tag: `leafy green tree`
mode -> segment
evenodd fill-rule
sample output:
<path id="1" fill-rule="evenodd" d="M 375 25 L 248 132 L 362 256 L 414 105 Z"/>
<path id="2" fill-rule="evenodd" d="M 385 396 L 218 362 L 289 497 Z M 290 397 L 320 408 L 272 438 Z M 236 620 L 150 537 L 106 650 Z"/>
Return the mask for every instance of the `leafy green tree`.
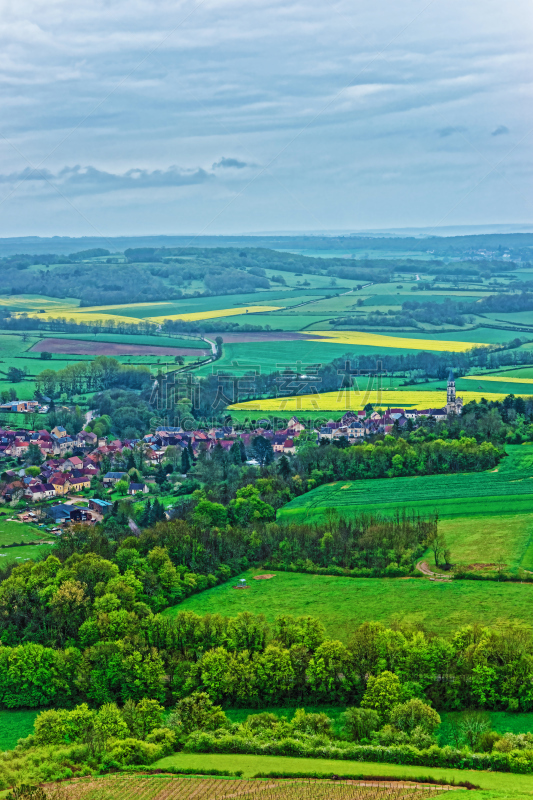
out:
<path id="1" fill-rule="evenodd" d="M 267 465 L 274 460 L 274 454 L 271 442 L 262 435 L 257 435 L 252 441 L 252 449 L 254 456 L 262 467 Z"/>
<path id="2" fill-rule="evenodd" d="M 26 457 L 26 461 L 28 464 L 37 466 L 41 464 L 43 460 L 43 457 L 39 448 L 37 444 L 30 443 L 27 453 Z"/>
<path id="3" fill-rule="evenodd" d="M 212 502 L 206 499 L 202 499 L 198 503 L 194 511 L 193 516 L 194 521 L 205 527 L 226 527 L 228 520 L 228 514 L 226 509 L 222 504 Z"/>
<path id="4" fill-rule="evenodd" d="M 115 491 L 121 495 L 123 496 L 127 493 L 129 485 L 127 481 L 125 480 L 119 480 L 115 485 Z"/>
<path id="5" fill-rule="evenodd" d="M 402 698 L 402 693 L 400 681 L 397 675 L 389 671 L 385 671 L 376 676 L 369 676 L 366 689 L 361 704 L 362 708 L 370 708 L 376 710 L 382 720 L 388 720 L 390 713 L 394 706 L 400 703 Z"/>
<path id="6" fill-rule="evenodd" d="M 307 734 L 324 736 L 329 738 L 333 738 L 333 727 L 331 718 L 324 713 L 311 713 L 307 712 L 303 709 L 297 709 L 291 722 L 292 728 L 296 731 Z"/>
<path id="7" fill-rule="evenodd" d="M 292 474 L 292 471 L 289 460 L 286 455 L 283 454 L 279 460 L 277 467 L 279 473 L 284 480 L 288 480 Z"/>
<path id="8" fill-rule="evenodd" d="M 186 474 L 189 472 L 191 465 L 189 454 L 187 449 L 183 449 L 181 453 L 181 473 Z"/>
<path id="9" fill-rule="evenodd" d="M 191 695 L 179 701 L 168 720 L 168 725 L 171 729 L 175 729 L 181 733 L 188 734 L 195 730 L 211 731 L 227 725 L 229 721 L 220 706 L 216 706 L 205 692 L 196 692 Z"/>
<path id="10" fill-rule="evenodd" d="M 413 698 L 405 702 L 394 706 L 390 713 L 390 723 L 397 729 L 405 732 L 410 735 L 418 727 L 429 734 L 433 734 L 436 729 L 441 723 L 441 719 L 438 713 L 428 705 L 417 698 Z"/>
<path id="11" fill-rule="evenodd" d="M 350 661 L 349 654 L 344 644 L 339 641 L 328 640 L 324 642 L 318 647 L 310 661 L 307 674 L 310 687 L 317 696 L 339 701 L 343 700 L 350 688 L 350 683 L 348 675 L 350 668 Z"/>
<path id="12" fill-rule="evenodd" d="M 148 698 L 142 698 L 139 702 L 135 703 L 131 698 L 127 700 L 122 710 L 122 717 L 131 735 L 138 739 L 145 740 L 150 733 L 157 728 L 161 727 L 163 720 L 164 708 L 158 701 Z"/>
<path id="13" fill-rule="evenodd" d="M 369 739 L 372 733 L 380 728 L 380 720 L 379 715 L 375 709 L 369 708 L 348 707 L 341 715 L 342 731 L 344 736 L 351 741 L 360 741 L 364 739 Z"/>
<path id="14" fill-rule="evenodd" d="M 40 473 L 40 467 L 36 466 L 28 466 L 30 467 L 26 467 L 25 472 L 26 476 L 35 477 L 37 477 Z"/>

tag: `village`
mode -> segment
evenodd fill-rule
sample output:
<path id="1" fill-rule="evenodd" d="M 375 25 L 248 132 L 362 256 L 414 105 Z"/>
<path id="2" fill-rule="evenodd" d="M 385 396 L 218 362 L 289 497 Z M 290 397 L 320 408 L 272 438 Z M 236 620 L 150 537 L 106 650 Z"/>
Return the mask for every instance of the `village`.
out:
<path id="1" fill-rule="evenodd" d="M 265 420 L 260 420 L 254 429 L 243 431 L 232 425 L 185 431 L 182 427 L 159 426 L 141 439 L 121 440 L 84 430 L 72 436 L 60 425 L 52 429 L 30 430 L 21 427 L 0 429 L 0 490 L 1 516 L 7 516 L 7 506 L 12 510 L 12 519 L 38 526 L 45 533 L 61 535 L 61 530 L 72 523 L 96 524 L 111 511 L 113 504 L 123 498 L 150 499 L 159 498 L 166 517 L 172 515 L 174 499 L 182 493 L 180 487 L 194 478 L 194 465 L 197 459 L 213 453 L 215 449 L 238 454 L 238 462 L 252 466 L 261 466 L 254 453 L 254 441 L 261 436 L 273 459 L 293 455 L 301 442 L 336 443 L 340 446 L 349 446 L 368 438 L 414 429 L 424 420 L 444 421 L 448 415 L 462 412 L 462 400 L 456 396 L 454 377 L 450 372 L 447 390 L 447 404 L 443 408 L 422 410 L 390 408 L 383 412 L 371 409 L 346 412 L 341 419 L 312 427 L 293 415 L 284 428 L 274 428 Z"/>

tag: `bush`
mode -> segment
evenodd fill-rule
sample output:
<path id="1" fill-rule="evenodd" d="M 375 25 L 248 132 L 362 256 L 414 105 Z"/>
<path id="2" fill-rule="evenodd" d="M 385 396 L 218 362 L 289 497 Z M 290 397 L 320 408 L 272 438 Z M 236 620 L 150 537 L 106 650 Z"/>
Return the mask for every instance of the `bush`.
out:
<path id="1" fill-rule="evenodd" d="M 438 713 L 428 705 L 417 698 L 413 698 L 406 702 L 397 705 L 390 711 L 390 722 L 399 730 L 404 731 L 410 735 L 418 727 L 427 733 L 432 734 L 441 723 L 441 719 Z"/>
<path id="2" fill-rule="evenodd" d="M 371 734 L 379 728 L 380 722 L 378 713 L 374 709 L 350 707 L 341 716 L 342 732 L 345 737 L 352 741 L 359 741 L 370 738 Z"/>
<path id="3" fill-rule="evenodd" d="M 177 746 L 177 738 L 175 732 L 167 728 L 161 727 L 153 730 L 146 738 L 147 742 L 158 746 L 161 748 L 163 756 L 169 755 L 175 751 Z"/>
<path id="4" fill-rule="evenodd" d="M 213 731 L 230 723 L 220 706 L 216 706 L 205 692 L 196 692 L 191 695 L 179 701 L 168 720 L 168 726 L 177 732 L 187 734 L 195 730 Z"/>
<path id="5" fill-rule="evenodd" d="M 123 740 L 117 740 L 112 746 L 109 753 L 109 759 L 122 766 L 132 765 L 149 764 L 157 760 L 163 756 L 163 750 L 161 746 L 156 744 L 132 738 L 128 738 Z"/>

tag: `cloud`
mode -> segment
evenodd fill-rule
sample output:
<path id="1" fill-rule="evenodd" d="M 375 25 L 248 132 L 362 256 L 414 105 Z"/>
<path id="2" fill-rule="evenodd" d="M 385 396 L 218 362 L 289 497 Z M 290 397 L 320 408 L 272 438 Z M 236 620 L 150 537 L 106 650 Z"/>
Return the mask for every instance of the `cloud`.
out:
<path id="1" fill-rule="evenodd" d="M 240 161 L 234 158 L 230 158 L 222 157 L 220 161 L 216 162 L 212 165 L 212 169 L 225 168 L 230 168 L 241 169 L 250 166 L 245 162 Z"/>
<path id="2" fill-rule="evenodd" d="M 437 134 L 442 138 L 448 137 L 457 133 L 462 133 L 466 131 L 466 128 L 463 126 L 450 126 L 442 128 L 436 130 Z"/>
<path id="3" fill-rule="evenodd" d="M 499 125 L 493 132 L 492 130 L 491 136 L 498 136 L 508 134 L 510 133 L 509 129 L 505 126 L 503 125 Z"/>
<path id="4" fill-rule="evenodd" d="M 69 193 L 78 194 L 96 194 L 122 190 L 134 190 L 167 187 L 173 187 L 204 183 L 215 177 L 201 168 L 186 170 L 171 165 L 168 169 L 150 171 L 143 169 L 133 168 L 122 174 L 103 171 L 91 166 L 77 166 L 72 167 L 66 166 L 56 173 L 44 169 L 36 170 L 29 168 L 11 174 L 0 174 L 0 183 L 16 184 L 21 182 L 29 184 L 34 183 L 51 184 Z"/>

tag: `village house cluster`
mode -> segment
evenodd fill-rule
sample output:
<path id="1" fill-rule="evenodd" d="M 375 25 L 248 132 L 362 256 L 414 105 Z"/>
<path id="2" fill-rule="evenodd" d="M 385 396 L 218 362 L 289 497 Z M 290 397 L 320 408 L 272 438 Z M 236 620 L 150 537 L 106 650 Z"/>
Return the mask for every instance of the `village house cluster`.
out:
<path id="1" fill-rule="evenodd" d="M 134 451 L 144 464 L 156 467 L 162 463 L 169 447 L 175 448 L 175 454 L 185 449 L 196 458 L 203 452 L 209 452 L 218 447 L 228 452 L 236 442 L 242 442 L 246 454 L 252 453 L 253 438 L 260 435 L 270 442 L 275 456 L 295 454 L 299 435 L 309 429 L 294 415 L 285 428 L 273 430 L 262 420 L 254 430 L 244 432 L 229 426 L 200 430 L 186 431 L 180 427 L 161 426 L 141 439 L 123 440 L 101 437 L 92 432 L 82 431 L 71 437 L 63 427 L 57 426 L 52 430 L 0 429 L 0 460 L 12 459 L 26 465 L 2 472 L 3 482 L 0 495 L 5 503 L 22 499 L 33 504 L 56 499 L 63 501 L 91 488 L 92 479 L 98 476 L 105 489 L 112 490 L 120 481 L 127 484 L 126 493 L 131 496 L 147 494 L 154 477 L 146 478 L 146 483 L 132 480 L 126 471 L 118 469 L 102 471 L 103 464 L 114 466 L 125 462 Z M 408 427 L 414 429 L 424 419 L 445 420 L 449 414 L 461 414 L 463 399 L 456 397 L 454 375 L 450 373 L 447 389 L 447 403 L 443 408 L 421 410 L 393 408 L 381 413 L 374 411 L 348 411 L 340 420 L 327 422 L 313 430 L 317 442 L 345 439 L 351 445 L 366 437 L 388 433 Z M 109 512 L 112 502 L 91 497 L 87 508 L 80 508 L 70 503 L 46 504 L 46 515 L 56 523 L 83 522 L 96 522 Z M 27 474 L 27 464 L 39 464 L 39 475 Z M 250 456 L 246 462 L 251 465 L 258 463 Z"/>

